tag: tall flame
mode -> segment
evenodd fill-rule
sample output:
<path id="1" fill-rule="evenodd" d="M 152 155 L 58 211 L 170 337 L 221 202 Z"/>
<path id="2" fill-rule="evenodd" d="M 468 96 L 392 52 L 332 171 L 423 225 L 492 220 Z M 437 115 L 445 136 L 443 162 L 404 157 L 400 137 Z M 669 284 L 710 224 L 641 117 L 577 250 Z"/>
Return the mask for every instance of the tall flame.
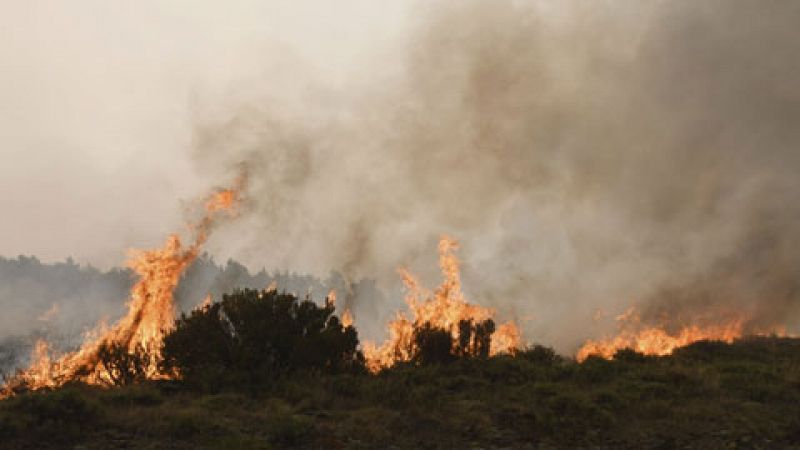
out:
<path id="1" fill-rule="evenodd" d="M 407 361 L 411 359 L 414 331 L 426 324 L 449 331 L 456 342 L 459 332 L 459 322 L 463 320 L 482 321 L 492 318 L 495 312 L 491 309 L 468 303 L 461 292 L 460 263 L 454 252 L 458 249 L 458 241 L 444 235 L 439 241 L 439 263 L 443 279 L 442 283 L 433 293 L 423 288 L 413 275 L 402 268 L 399 272 L 408 291 L 405 301 L 411 312 L 410 319 L 401 312 L 397 313 L 396 319 L 388 324 L 389 337 L 379 348 L 373 342 L 365 342 L 363 349 L 368 368 L 373 373 L 402 361 Z M 512 321 L 498 327 L 492 335 L 490 354 L 514 352 L 520 346 L 521 336 L 519 329 Z"/>
<path id="2" fill-rule="evenodd" d="M 108 384 L 112 382 L 112 377 L 99 361 L 98 352 L 104 344 L 116 344 L 132 353 L 142 348 L 148 351 L 150 358 L 145 371 L 148 378 L 160 377 L 157 365 L 160 358 L 160 348 L 164 335 L 173 325 L 175 318 L 175 308 L 173 294 L 182 274 L 197 257 L 215 221 L 223 211 L 231 213 L 239 201 L 245 178 L 240 178 L 234 188 L 217 191 L 204 202 L 204 214 L 198 222 L 188 225 L 194 236 L 194 241 L 186 248 L 177 234 L 170 235 L 161 248 L 146 250 L 131 250 L 127 264 L 139 277 L 132 289 L 127 303 L 128 313 L 110 328 L 100 327 L 92 337 L 86 339 L 79 349 L 56 358 L 50 355 L 48 343 L 41 341 L 36 344 L 32 364 L 13 378 L 8 385 L 0 389 L 0 398 L 10 395 L 18 387 L 33 389 L 58 386 L 70 380 L 80 380 L 93 384 Z"/>

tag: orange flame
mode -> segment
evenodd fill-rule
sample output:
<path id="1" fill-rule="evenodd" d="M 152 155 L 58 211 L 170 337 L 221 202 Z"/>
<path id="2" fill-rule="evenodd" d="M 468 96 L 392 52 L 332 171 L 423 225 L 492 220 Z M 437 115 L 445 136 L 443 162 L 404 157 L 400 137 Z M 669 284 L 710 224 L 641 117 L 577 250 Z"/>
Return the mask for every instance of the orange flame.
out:
<path id="1" fill-rule="evenodd" d="M 416 278 L 406 270 L 401 269 L 400 274 L 408 292 L 405 300 L 412 314 L 412 319 L 407 318 L 402 312 L 398 312 L 395 320 L 388 324 L 389 337 L 379 348 L 373 342 L 365 342 L 363 348 L 368 369 L 373 373 L 389 367 L 398 362 L 410 360 L 414 330 L 428 323 L 433 327 L 449 330 L 453 338 L 457 342 L 459 331 L 458 323 L 463 320 L 483 321 L 493 317 L 494 310 L 467 303 L 461 290 L 460 271 L 460 262 L 455 255 L 458 245 L 457 241 L 444 235 L 439 241 L 439 264 L 444 279 L 434 294 L 422 288 Z M 520 331 L 512 321 L 498 327 L 492 336 L 490 354 L 509 353 L 519 348 L 521 340 Z"/>
<path id="2" fill-rule="evenodd" d="M 203 301 L 194 308 L 196 310 L 202 310 L 212 305 L 213 301 L 212 295 L 211 294 L 207 294 Z"/>
<path id="3" fill-rule="evenodd" d="M 700 340 L 711 340 L 722 341 L 730 343 L 743 335 L 744 319 L 740 316 L 729 317 L 716 323 L 705 325 L 693 324 L 680 328 L 676 333 L 669 333 L 661 326 L 643 326 L 635 309 L 631 308 L 625 313 L 616 318 L 619 323 L 620 331 L 616 336 L 599 341 L 589 340 L 579 349 L 575 358 L 580 362 L 593 355 L 607 359 L 611 359 L 618 350 L 629 348 L 641 353 L 648 355 L 664 356 L 670 354 L 677 348 L 683 347 Z"/>
<path id="4" fill-rule="evenodd" d="M 349 309 L 345 309 L 341 317 L 341 323 L 344 328 L 349 327 L 353 325 L 353 317 Z"/>
<path id="5" fill-rule="evenodd" d="M 347 327 L 352 326 L 354 321 L 352 314 L 346 306 L 342 313 L 340 318 L 342 326 Z M 335 289 L 331 289 L 325 299 L 327 305 L 331 306 L 336 307 L 337 295 Z"/>
<path id="6" fill-rule="evenodd" d="M 160 346 L 166 332 L 173 326 L 175 315 L 173 292 L 186 268 L 195 260 L 207 238 L 210 229 L 220 212 L 232 210 L 238 202 L 243 181 L 242 177 L 235 188 L 215 192 L 205 203 L 205 213 L 197 223 L 189 225 L 194 232 L 194 242 L 185 249 L 180 239 L 175 233 L 168 237 L 163 247 L 149 250 L 135 250 L 130 252 L 127 266 L 133 269 L 139 277 L 132 289 L 127 303 L 128 313 L 109 329 L 99 329 L 94 337 L 87 338 L 77 351 L 65 354 L 57 359 L 52 359 L 46 342 L 40 341 L 36 345 L 31 366 L 17 374 L 8 385 L 0 389 L 0 398 L 10 395 L 16 387 L 35 389 L 58 386 L 70 380 L 80 380 L 93 384 L 110 384 L 112 379 L 98 359 L 98 350 L 105 344 L 119 344 L 133 353 L 137 348 L 147 349 L 151 357 L 145 372 L 148 378 L 160 378 L 157 366 L 160 356 Z"/>
<path id="7" fill-rule="evenodd" d="M 337 298 L 336 291 L 333 289 L 331 289 L 325 299 L 326 305 L 327 305 L 335 307 Z"/>

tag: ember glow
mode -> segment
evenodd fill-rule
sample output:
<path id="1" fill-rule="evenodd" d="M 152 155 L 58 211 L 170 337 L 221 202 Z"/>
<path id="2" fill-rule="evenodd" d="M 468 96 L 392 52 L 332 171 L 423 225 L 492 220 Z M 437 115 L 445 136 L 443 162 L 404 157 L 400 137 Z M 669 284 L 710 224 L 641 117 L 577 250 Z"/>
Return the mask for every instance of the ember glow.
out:
<path id="1" fill-rule="evenodd" d="M 615 336 L 600 340 L 589 340 L 579 349 L 576 355 L 576 359 L 581 362 L 590 356 L 598 356 L 610 360 L 618 350 L 629 348 L 643 354 L 661 356 L 670 354 L 676 349 L 703 340 L 721 341 L 729 343 L 743 336 L 745 321 L 741 316 L 736 315 L 718 319 L 708 324 L 692 324 L 678 327 L 676 331 L 670 332 L 663 326 L 648 326 L 642 323 L 639 315 L 635 309 L 631 308 L 624 314 L 618 317 L 619 333 Z M 778 328 L 771 332 L 782 334 Z"/>
<path id="2" fill-rule="evenodd" d="M 223 212 L 231 215 L 238 203 L 243 182 L 242 178 L 235 188 L 217 191 L 204 202 L 204 214 L 200 220 L 189 225 L 195 240 L 186 247 L 177 234 L 170 235 L 161 248 L 130 251 L 127 265 L 140 277 L 131 290 L 127 304 L 129 312 L 112 327 L 99 326 L 77 351 L 54 357 L 50 353 L 48 344 L 42 340 L 36 344 L 31 366 L 16 375 L 0 392 L 0 398 L 10 395 L 17 389 L 37 389 L 59 386 L 68 381 L 80 380 L 90 384 L 107 385 L 112 384 L 113 377 L 99 361 L 98 352 L 103 345 L 113 344 L 121 346 L 132 353 L 144 348 L 149 356 L 145 376 L 152 379 L 163 377 L 159 372 L 157 365 L 160 360 L 160 348 L 164 335 L 173 325 L 175 318 L 175 308 L 173 294 L 182 274 L 196 258 L 207 239 L 212 226 Z"/>
<path id="3" fill-rule="evenodd" d="M 426 324 L 450 331 L 454 341 L 458 342 L 459 322 L 463 320 L 482 321 L 493 318 L 494 310 L 469 303 L 464 298 L 461 288 L 459 261 L 455 254 L 459 243 L 450 237 L 444 236 L 439 241 L 439 263 L 443 278 L 441 285 L 433 292 L 424 289 L 415 277 L 406 270 L 399 270 L 408 293 L 405 299 L 411 313 L 410 318 L 401 312 L 397 312 L 397 318 L 388 324 L 389 338 L 379 347 L 370 342 L 365 342 L 363 349 L 369 371 L 376 372 L 402 361 L 410 361 L 412 354 L 414 331 Z M 521 334 L 515 323 L 509 322 L 498 327 L 492 335 L 490 354 L 511 353 L 520 347 Z"/>

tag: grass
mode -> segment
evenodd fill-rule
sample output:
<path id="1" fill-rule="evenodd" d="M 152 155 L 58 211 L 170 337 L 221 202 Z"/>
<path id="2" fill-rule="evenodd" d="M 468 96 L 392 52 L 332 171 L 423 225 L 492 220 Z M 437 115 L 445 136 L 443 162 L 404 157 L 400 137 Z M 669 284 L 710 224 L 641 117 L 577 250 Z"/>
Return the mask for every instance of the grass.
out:
<path id="1" fill-rule="evenodd" d="M 194 392 L 174 382 L 149 383 L 110 390 L 72 384 L 56 391 L 28 393 L 0 402 L 0 448 L 82 448 L 87 449 L 148 448 L 268 449 L 275 448 L 660 448 L 800 448 L 800 340 L 784 338 L 751 338 L 731 344 L 697 343 L 670 356 L 657 358 L 627 353 L 612 361 L 591 358 L 581 364 L 558 358 L 539 347 L 512 357 L 505 356 L 484 360 L 461 360 L 445 366 L 399 367 L 377 375 L 295 376 L 262 386 L 217 386 L 214 392 Z"/>

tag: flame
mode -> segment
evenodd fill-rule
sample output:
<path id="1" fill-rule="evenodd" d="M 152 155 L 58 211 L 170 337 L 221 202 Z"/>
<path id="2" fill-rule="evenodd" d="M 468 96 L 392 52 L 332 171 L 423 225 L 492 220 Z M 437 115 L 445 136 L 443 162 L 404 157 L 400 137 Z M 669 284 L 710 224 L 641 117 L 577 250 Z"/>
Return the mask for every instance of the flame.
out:
<path id="1" fill-rule="evenodd" d="M 333 289 L 331 289 L 325 299 L 326 305 L 328 305 L 334 307 L 336 306 L 336 302 L 337 298 L 336 291 Z"/>
<path id="2" fill-rule="evenodd" d="M 353 317 L 349 309 L 346 309 L 343 313 L 341 317 L 341 322 L 342 326 L 346 328 L 352 326 L 353 324 Z"/>
<path id="3" fill-rule="evenodd" d="M 238 203 L 244 179 L 240 178 L 236 188 L 217 191 L 206 200 L 204 216 L 197 222 L 188 226 L 194 233 L 194 241 L 186 248 L 177 234 L 170 235 L 162 247 L 148 250 L 131 250 L 127 264 L 139 277 L 132 289 L 127 303 L 128 313 L 110 328 L 99 327 L 93 335 L 88 337 L 77 351 L 67 353 L 56 359 L 52 359 L 47 343 L 43 341 L 37 342 L 30 367 L 17 374 L 0 392 L 0 398 L 11 395 L 16 387 L 35 389 L 58 386 L 70 380 L 81 380 L 88 383 L 105 385 L 111 383 L 111 378 L 99 361 L 98 350 L 105 344 L 118 344 L 132 352 L 144 347 L 151 356 L 145 371 L 148 378 L 161 378 L 157 366 L 160 356 L 160 347 L 164 336 L 173 325 L 175 318 L 175 309 L 173 292 L 186 268 L 196 259 L 202 246 L 206 241 L 212 225 L 222 211 L 231 212 Z"/>
<path id="4" fill-rule="evenodd" d="M 205 208 L 208 213 L 213 213 L 226 210 L 231 210 L 235 202 L 237 201 L 238 191 L 231 189 L 225 189 L 211 195 L 205 204 Z"/>
<path id="5" fill-rule="evenodd" d="M 352 315 L 349 309 L 346 306 L 341 315 L 341 323 L 345 328 L 353 325 L 354 320 Z M 325 299 L 326 305 L 336 308 L 337 295 L 335 289 L 331 289 Z"/>
<path id="6" fill-rule="evenodd" d="M 616 336 L 599 341 L 589 340 L 579 349 L 575 358 L 580 362 L 593 355 L 611 359 L 618 350 L 629 348 L 641 353 L 648 355 L 664 356 L 672 353 L 676 348 L 683 347 L 700 340 L 713 340 L 731 343 L 736 339 L 742 336 L 745 321 L 742 317 L 737 315 L 719 320 L 715 323 L 706 325 L 693 324 L 681 327 L 677 332 L 669 333 L 663 326 L 644 326 L 635 308 L 631 308 L 623 314 L 617 317 L 620 330 Z"/>
<path id="7" fill-rule="evenodd" d="M 212 295 L 211 294 L 207 294 L 203 301 L 195 307 L 195 310 L 202 310 L 212 305 L 213 301 Z"/>
<path id="8" fill-rule="evenodd" d="M 410 360 L 414 330 L 427 323 L 434 327 L 449 330 L 456 342 L 459 334 L 458 323 L 463 320 L 483 321 L 493 317 L 494 310 L 467 303 L 461 290 L 460 263 L 454 252 L 458 249 L 458 241 L 444 235 L 439 241 L 439 262 L 443 280 L 440 286 L 432 293 L 423 288 L 415 277 L 405 269 L 400 269 L 400 275 L 408 291 L 405 301 L 411 312 L 411 320 L 399 311 L 395 319 L 388 324 L 389 337 L 379 348 L 373 342 L 365 342 L 363 348 L 368 369 L 374 373 L 391 366 L 398 362 Z M 514 322 L 509 322 L 498 327 L 492 336 L 490 354 L 511 353 L 520 347 L 521 333 Z"/>

